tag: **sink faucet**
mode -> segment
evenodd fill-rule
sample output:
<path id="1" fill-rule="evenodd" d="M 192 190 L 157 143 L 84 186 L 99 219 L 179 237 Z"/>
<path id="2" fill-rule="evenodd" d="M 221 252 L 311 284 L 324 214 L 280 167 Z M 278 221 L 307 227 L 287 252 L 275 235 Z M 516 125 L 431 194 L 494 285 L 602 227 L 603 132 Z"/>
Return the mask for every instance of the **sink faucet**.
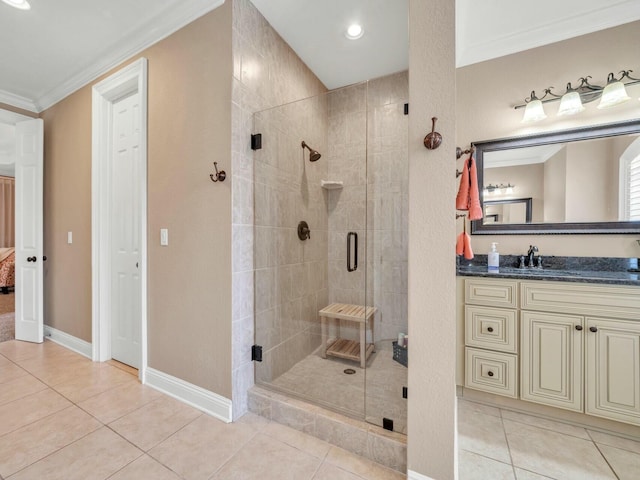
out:
<path id="1" fill-rule="evenodd" d="M 530 245 L 527 255 L 528 257 L 528 266 L 532 268 L 535 266 L 534 263 L 534 254 L 538 252 L 538 247 L 536 246 Z"/>

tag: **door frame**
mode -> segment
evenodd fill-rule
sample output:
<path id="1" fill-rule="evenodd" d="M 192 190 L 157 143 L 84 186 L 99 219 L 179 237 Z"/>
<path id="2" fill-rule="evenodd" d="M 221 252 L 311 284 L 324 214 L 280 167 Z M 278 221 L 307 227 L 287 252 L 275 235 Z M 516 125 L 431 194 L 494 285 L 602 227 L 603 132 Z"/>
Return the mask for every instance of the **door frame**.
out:
<path id="1" fill-rule="evenodd" d="M 93 361 L 105 361 L 111 359 L 111 240 L 110 236 L 112 143 L 113 121 L 113 104 L 125 95 L 140 93 L 140 108 L 137 114 L 141 131 L 140 140 L 140 153 L 142 160 L 140 181 L 141 205 L 141 243 L 140 247 L 141 259 L 140 273 L 141 277 L 140 301 L 141 309 L 141 363 L 139 371 L 139 378 L 144 384 L 147 364 L 147 222 L 147 58 L 140 58 L 92 87 L 92 357 Z"/>

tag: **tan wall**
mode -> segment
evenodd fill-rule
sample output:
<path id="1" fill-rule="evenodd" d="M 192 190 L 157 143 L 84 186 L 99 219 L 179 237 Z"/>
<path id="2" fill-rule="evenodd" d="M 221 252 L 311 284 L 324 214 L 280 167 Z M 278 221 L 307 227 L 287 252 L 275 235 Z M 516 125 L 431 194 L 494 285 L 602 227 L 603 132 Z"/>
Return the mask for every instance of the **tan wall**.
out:
<path id="1" fill-rule="evenodd" d="M 566 147 L 562 149 L 546 161 L 544 165 L 544 197 L 546 200 L 544 204 L 544 222 L 564 222 L 566 217 L 566 195 L 565 191 L 566 179 Z"/>
<path id="2" fill-rule="evenodd" d="M 208 179 L 215 160 L 231 176 L 231 1 L 141 53 L 148 61 L 148 237 L 149 295 L 148 340 L 149 366 L 231 399 L 231 221 L 230 182 L 214 184 Z M 50 259 L 46 274 L 45 323 L 89 342 L 91 337 L 91 86 L 86 86 L 42 113 L 45 124 L 45 248 Z M 159 228 L 169 228 L 169 247 L 159 247 Z M 74 230 L 74 245 L 66 245 L 66 233 Z"/>
<path id="3" fill-rule="evenodd" d="M 529 126 L 521 123 L 522 110 L 514 110 L 513 106 L 521 102 L 534 90 L 539 91 L 551 85 L 557 87 L 554 91 L 561 92 L 568 81 L 575 82 L 580 76 L 593 75 L 592 82 L 603 84 L 609 72 L 638 68 L 637 47 L 640 43 L 640 21 L 628 24 L 458 69 L 457 74 L 457 141 L 462 148 L 471 142 L 632 119 L 640 117 L 637 99 L 640 87 L 631 87 L 629 92 L 636 100 L 608 110 L 598 110 L 595 104 L 589 104 L 581 114 L 561 120 L 555 115 L 557 103 L 549 105 L 547 119 Z M 613 256 L 636 256 L 640 253 L 634 235 L 581 235 L 568 241 L 565 235 L 545 235 L 534 237 L 542 255 Z M 472 237 L 473 249 L 479 252 L 487 251 L 491 242 L 498 240 L 502 254 L 519 254 L 530 244 L 531 236 L 510 235 L 506 236 L 481 235 Z M 462 165 L 462 159 L 458 164 L 459 169 Z"/>
<path id="4" fill-rule="evenodd" d="M 409 242 L 408 309 L 410 345 L 418 347 L 410 350 L 408 417 L 408 470 L 439 480 L 455 479 L 456 466 L 456 400 L 455 396 L 456 302 L 455 262 L 453 252 L 455 240 L 455 220 L 454 211 L 456 190 L 454 157 L 456 144 L 455 89 L 455 2 L 448 0 L 410 0 L 409 31 L 410 46 L 409 93 L 410 106 L 408 147 L 409 157 Z M 436 128 L 443 135 L 444 141 L 438 150 L 428 151 L 423 147 L 423 139 L 430 126 L 428 119 L 434 116 L 439 118 Z"/>

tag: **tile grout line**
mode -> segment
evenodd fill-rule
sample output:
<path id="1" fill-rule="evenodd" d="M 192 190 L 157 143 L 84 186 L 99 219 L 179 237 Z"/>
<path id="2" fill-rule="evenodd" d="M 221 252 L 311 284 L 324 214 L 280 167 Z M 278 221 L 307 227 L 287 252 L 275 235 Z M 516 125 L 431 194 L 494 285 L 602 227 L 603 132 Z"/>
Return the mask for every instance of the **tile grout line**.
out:
<path id="1" fill-rule="evenodd" d="M 214 476 L 215 476 L 240 453 L 245 446 L 246 446 L 255 438 L 261 433 L 256 430 L 253 435 L 245 442 L 225 461 L 208 477 L 208 480 L 212 480 Z"/>
<path id="2" fill-rule="evenodd" d="M 602 457 L 616 478 L 616 479 L 620 480 L 619 476 L 602 451 L 591 435 L 589 431 L 587 429 L 587 433 L 591 441 Z"/>
<path id="3" fill-rule="evenodd" d="M 500 416 L 500 422 L 502 427 L 503 433 L 507 447 L 509 456 L 510 458 L 510 463 L 512 470 L 514 480 L 517 480 L 517 477 L 514 464 L 508 437 L 504 424 L 504 419 L 502 415 L 502 409 L 498 408 L 498 409 Z"/>

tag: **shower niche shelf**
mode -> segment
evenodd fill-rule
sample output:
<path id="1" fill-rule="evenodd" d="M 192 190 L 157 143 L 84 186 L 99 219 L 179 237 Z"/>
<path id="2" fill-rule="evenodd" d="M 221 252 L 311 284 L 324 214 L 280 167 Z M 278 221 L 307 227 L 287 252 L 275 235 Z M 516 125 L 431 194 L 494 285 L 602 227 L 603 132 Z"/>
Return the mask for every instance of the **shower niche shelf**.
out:
<path id="1" fill-rule="evenodd" d="M 343 181 L 329 180 L 321 180 L 321 187 L 328 190 L 333 190 L 342 189 L 343 187 Z"/>

